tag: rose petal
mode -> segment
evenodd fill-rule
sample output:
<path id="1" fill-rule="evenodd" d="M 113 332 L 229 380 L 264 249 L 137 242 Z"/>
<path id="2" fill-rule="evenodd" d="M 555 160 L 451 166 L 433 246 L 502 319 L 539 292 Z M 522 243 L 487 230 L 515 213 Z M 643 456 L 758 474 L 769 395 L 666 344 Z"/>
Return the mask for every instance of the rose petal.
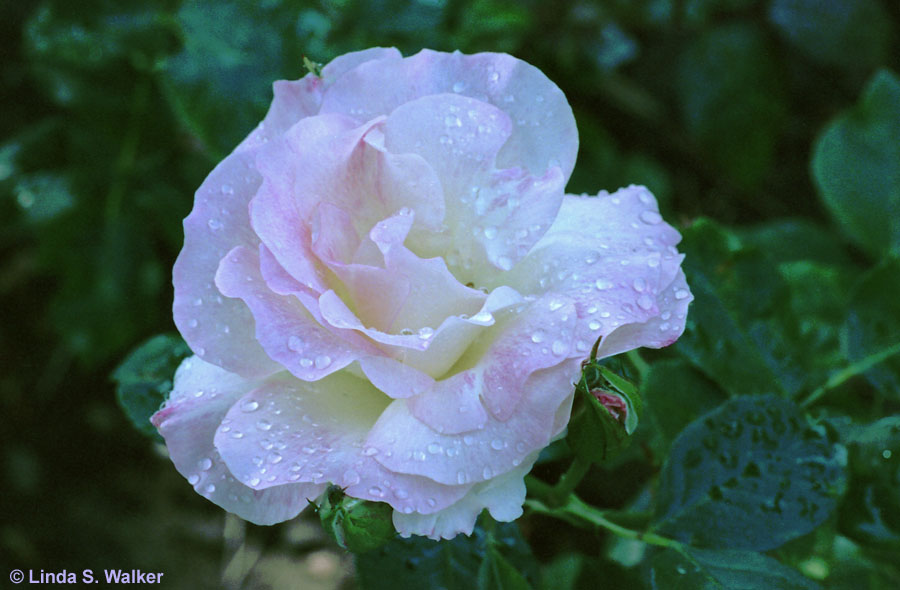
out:
<path id="1" fill-rule="evenodd" d="M 226 510 L 256 524 L 267 525 L 291 519 L 307 506 L 308 501 L 322 494 L 325 486 L 310 484 L 295 484 L 273 487 L 266 490 L 254 490 L 236 481 L 213 445 L 213 437 L 230 407 L 249 390 L 259 385 L 259 381 L 247 380 L 208 363 L 197 357 L 192 357 L 183 361 L 175 375 L 174 388 L 165 407 L 155 414 L 151 420 L 165 439 L 170 456 L 176 468 L 191 484 L 197 492 Z"/>
<path id="2" fill-rule="evenodd" d="M 316 380 L 343 368 L 364 354 L 372 354 L 375 350 L 361 348 L 354 343 L 327 330 L 313 318 L 300 301 L 292 297 L 280 295 L 270 290 L 260 274 L 258 254 L 243 247 L 237 247 L 223 258 L 216 276 L 216 284 L 225 296 L 242 298 L 252 311 L 256 324 L 256 336 L 268 355 L 301 379 Z"/>
<path id="3" fill-rule="evenodd" d="M 563 404 L 570 403 L 580 365 L 578 359 L 571 359 L 553 368 L 533 373 L 524 386 L 524 394 L 516 412 L 505 423 L 490 417 L 482 429 L 462 434 L 440 434 L 413 416 L 405 400 L 395 400 L 387 407 L 370 432 L 366 444 L 379 450 L 376 459 L 391 471 L 422 475 L 444 484 L 461 485 L 488 480 L 521 464 L 530 453 L 547 445 L 555 434 L 557 412 Z M 429 458 L 428 451 L 429 446 L 442 449 L 442 455 Z M 416 460 L 424 456 L 427 460 Z"/>
<path id="4" fill-rule="evenodd" d="M 436 383 L 428 390 L 408 399 L 409 409 L 413 416 L 439 433 L 450 434 L 458 434 L 479 429 L 486 424 L 488 416 L 481 401 L 482 385 L 482 372 L 470 370 L 458 373 L 447 379 Z"/>
<path id="5" fill-rule="evenodd" d="M 681 236 L 659 216 L 655 200 L 646 188 L 631 186 L 612 194 L 602 193 L 597 197 L 567 195 L 553 225 L 528 256 L 501 280 L 528 294 L 559 293 L 575 300 L 578 319 L 574 354 L 584 358 L 597 338 L 607 336 L 623 326 L 644 324 L 664 313 L 675 314 L 675 309 L 662 307 L 672 302 L 659 297 L 675 280 L 682 258 L 674 248 Z M 654 336 L 645 343 L 634 343 L 632 347 L 643 345 L 651 346 L 664 340 Z"/>
<path id="6" fill-rule="evenodd" d="M 253 149 L 279 136 L 299 120 L 318 113 L 324 91 L 337 79 L 350 70 L 367 61 L 401 59 L 402 55 L 395 48 L 373 48 L 346 54 L 338 57 L 322 68 L 322 76 L 318 77 L 311 73 L 296 81 L 277 80 L 273 85 L 273 101 L 264 119 L 250 135 L 238 146 L 237 150 Z"/>
<path id="7" fill-rule="evenodd" d="M 337 80 L 324 96 L 321 111 L 347 114 L 363 121 L 390 114 L 399 106 L 425 96 L 452 92 L 492 104 L 507 113 L 516 125 L 511 136 L 499 153 L 498 166 L 502 168 L 522 165 L 533 174 L 540 174 L 550 167 L 559 166 L 567 180 L 573 170 L 578 145 L 577 130 L 572 112 L 562 92 L 538 69 L 509 55 L 492 53 L 483 53 L 472 55 L 450 54 L 425 50 L 406 59 L 374 61 L 362 64 Z"/>
<path id="8" fill-rule="evenodd" d="M 436 172 L 448 197 L 445 224 L 449 230 L 421 243 L 425 251 L 444 253 L 458 275 L 480 283 L 484 274 L 496 274 L 496 268 L 507 270 L 529 251 L 549 226 L 562 202 L 565 179 L 559 167 L 549 168 L 539 179 L 520 168 L 496 170 L 494 165 L 498 152 L 510 134 L 511 123 L 505 113 L 490 104 L 454 94 L 440 94 L 420 98 L 400 106 L 386 119 L 384 127 L 386 148 L 395 153 L 413 152 L 422 155 Z"/>
<path id="9" fill-rule="evenodd" d="M 215 444 L 232 473 L 248 486 L 258 490 L 293 482 L 332 482 L 343 487 L 349 496 L 390 503 L 398 511 L 430 513 L 448 506 L 463 496 L 471 486 L 442 485 L 423 477 L 393 473 L 374 460 L 372 450 L 363 446 L 364 437 L 390 400 L 365 381 L 342 371 L 312 383 L 303 382 L 290 377 L 274 378 L 244 396 L 227 412 L 229 431 L 219 430 L 215 436 Z"/>
<path id="10" fill-rule="evenodd" d="M 397 511 L 393 512 L 393 523 L 400 536 L 407 537 L 413 534 L 425 536 L 435 540 L 451 539 L 460 533 L 470 535 L 479 514 L 486 508 L 495 520 L 503 522 L 510 522 L 521 516 L 526 490 L 523 478 L 531 469 L 539 454 L 535 452 L 525 459 L 520 466 L 502 475 L 485 482 L 477 484 L 460 500 L 450 506 L 432 514 L 425 515 L 416 513 L 406 514 Z"/>
<path id="11" fill-rule="evenodd" d="M 174 299 L 173 314 L 176 325 L 188 344 L 199 357 L 247 377 L 260 377 L 276 372 L 280 368 L 267 356 L 253 335 L 253 316 L 242 301 L 224 298 L 213 282 L 220 259 L 235 246 L 256 247 L 258 240 L 251 230 L 247 213 L 247 204 L 262 180 L 254 169 L 254 151 L 231 154 L 210 173 L 196 193 L 194 207 L 189 216 L 184 220 L 185 242 L 173 268 Z"/>

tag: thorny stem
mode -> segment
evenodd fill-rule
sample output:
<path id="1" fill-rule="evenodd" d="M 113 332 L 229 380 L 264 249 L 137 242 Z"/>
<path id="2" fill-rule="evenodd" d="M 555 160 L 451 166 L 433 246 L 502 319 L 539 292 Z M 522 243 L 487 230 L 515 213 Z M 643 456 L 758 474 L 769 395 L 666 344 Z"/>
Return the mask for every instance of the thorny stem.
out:
<path id="1" fill-rule="evenodd" d="M 892 356 L 900 353 L 900 342 L 890 347 L 868 356 L 831 375 L 831 377 L 822 385 L 816 389 L 805 399 L 799 404 L 804 408 L 808 407 L 831 390 L 841 385 L 848 380 L 858 375 L 863 373 Z"/>

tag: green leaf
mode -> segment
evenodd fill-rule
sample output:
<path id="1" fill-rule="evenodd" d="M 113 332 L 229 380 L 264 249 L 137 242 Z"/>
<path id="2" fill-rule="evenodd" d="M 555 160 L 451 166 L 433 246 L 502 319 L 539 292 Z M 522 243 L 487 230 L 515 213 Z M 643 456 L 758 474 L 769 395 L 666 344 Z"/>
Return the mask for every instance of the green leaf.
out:
<path id="1" fill-rule="evenodd" d="M 677 87 L 682 112 L 688 131 L 704 149 L 708 157 L 737 184 L 747 189 L 757 186 L 771 166 L 776 141 L 782 130 L 781 124 L 786 110 L 776 65 L 772 58 L 774 54 L 763 32 L 754 26 L 743 22 L 716 27 L 696 38 L 681 55 L 678 66 Z"/>
<path id="2" fill-rule="evenodd" d="M 537 578 L 536 562 L 515 523 L 492 523 L 483 514 L 471 536 L 459 535 L 448 541 L 433 541 L 423 537 L 396 538 L 377 550 L 357 555 L 355 561 L 359 586 L 363 590 L 396 590 L 400 588 L 444 588 L 448 590 L 471 590 L 482 587 L 479 583 L 483 560 L 495 558 L 488 556 L 489 547 L 497 552 L 533 586 Z M 491 568 L 507 568 L 496 561 Z M 490 525 L 487 530 L 482 524 L 486 522 Z"/>
<path id="3" fill-rule="evenodd" d="M 663 452 L 667 450 L 671 442 L 689 423 L 718 406 L 726 399 L 725 394 L 714 384 L 682 360 L 667 360 L 654 363 L 651 367 L 642 386 L 645 398 L 650 425 L 660 443 L 659 447 Z"/>
<path id="4" fill-rule="evenodd" d="M 732 400 L 690 424 L 675 441 L 662 472 L 654 528 L 696 546 L 759 550 L 769 550 L 813 530 L 830 515 L 845 487 L 842 449 L 828 440 L 826 429 L 821 425 L 810 425 L 793 403 L 773 396 L 752 396 Z"/>
<path id="5" fill-rule="evenodd" d="M 750 551 L 728 550 L 705 550 L 690 548 L 681 553 L 670 548 L 658 554 L 652 561 L 652 582 L 654 590 L 814 590 L 821 587 L 796 571 L 767 556 Z"/>
<path id="6" fill-rule="evenodd" d="M 850 263 L 850 259 L 841 242 L 836 239 L 832 229 L 804 218 L 782 218 L 739 230 L 739 234 L 743 244 L 763 249 L 776 264 L 803 261 L 832 265 L 845 265 Z"/>
<path id="7" fill-rule="evenodd" d="M 323 529 L 333 538 L 340 547 L 354 553 L 360 553 L 373 550 L 383 545 L 397 535 L 392 520 L 393 508 L 388 504 L 380 502 L 372 502 L 346 496 L 340 487 L 331 485 L 317 509 Z"/>
<path id="8" fill-rule="evenodd" d="M 862 277 L 853 290 L 846 319 L 843 328 L 843 343 L 844 353 L 851 362 L 857 362 L 887 350 L 900 342 L 900 299 L 897 295 L 900 291 L 900 259 L 893 258 L 885 261 Z M 866 371 L 865 376 L 870 382 L 893 400 L 900 400 L 900 356 L 896 354 Z"/>
<path id="9" fill-rule="evenodd" d="M 158 410 L 172 389 L 172 381 L 175 371 L 181 362 L 192 353 L 180 336 L 165 334 L 152 337 L 133 350 L 128 356 L 113 372 L 112 378 L 116 383 L 116 394 L 119 405 L 135 427 L 146 435 L 158 437 L 156 430 L 149 421 L 151 415 Z"/>
<path id="10" fill-rule="evenodd" d="M 900 550 L 900 494 L 897 489 L 900 482 L 900 416 L 885 417 L 871 425 L 856 425 L 849 428 L 849 434 L 846 438 L 848 450 L 848 463 L 851 476 L 848 493 L 841 506 L 839 524 L 842 533 L 862 544 L 876 550 L 892 563 Z"/>
<path id="11" fill-rule="evenodd" d="M 882 4 L 876 0 L 830 0 L 826 2 L 819 0 L 774 0 L 769 9 L 769 17 L 778 29 L 779 33 L 793 45 L 813 59 L 823 64 L 838 66 L 850 71 L 868 70 L 884 62 L 890 45 L 891 20 Z"/>
<path id="12" fill-rule="evenodd" d="M 483 590 L 528 590 L 532 587 L 525 578 L 493 545 L 489 544 L 485 557 L 478 571 L 478 589 Z"/>
<path id="13" fill-rule="evenodd" d="M 796 357 L 798 352 L 791 339 L 797 318 L 789 312 L 788 289 L 774 264 L 757 250 L 744 247 L 736 236 L 710 221 L 701 219 L 683 232 L 684 239 L 680 247 L 686 256 L 683 267 L 695 299 L 690 310 L 686 329 L 675 348 L 727 391 L 737 394 L 755 394 L 771 392 L 794 393 L 803 387 L 807 375 Z"/>
<path id="14" fill-rule="evenodd" d="M 843 232 L 871 255 L 877 257 L 889 252 L 900 254 L 900 81 L 895 74 L 887 70 L 880 70 L 870 81 L 858 103 L 840 115 L 826 126 L 813 147 L 812 168 L 813 176 L 822 199 Z"/>
<path id="15" fill-rule="evenodd" d="M 194 0 L 182 4 L 176 16 L 183 32 L 184 50 L 166 61 L 164 88 L 175 113 L 184 125 L 211 153 L 216 159 L 232 150 L 255 126 L 263 117 L 272 98 L 272 83 L 277 79 L 301 77 L 305 68 L 299 55 L 295 61 L 287 59 L 289 52 L 284 39 L 290 36 L 292 46 L 299 47 L 290 30 L 296 17 L 290 10 L 282 12 L 276 3 L 259 4 L 237 0 Z"/>

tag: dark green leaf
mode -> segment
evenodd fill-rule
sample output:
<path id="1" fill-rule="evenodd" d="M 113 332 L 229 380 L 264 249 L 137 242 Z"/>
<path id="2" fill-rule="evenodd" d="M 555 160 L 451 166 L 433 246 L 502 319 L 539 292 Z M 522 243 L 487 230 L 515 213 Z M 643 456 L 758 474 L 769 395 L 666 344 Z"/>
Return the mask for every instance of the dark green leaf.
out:
<path id="1" fill-rule="evenodd" d="M 900 253 L 900 80 L 890 71 L 882 70 L 872 78 L 858 103 L 835 119 L 824 129 L 813 149 L 812 170 L 820 195 L 843 232 L 873 256 L 878 257 L 887 252 Z"/>
<path id="2" fill-rule="evenodd" d="M 900 482 L 900 417 L 886 417 L 873 424 L 850 427 L 846 438 L 848 447 L 850 479 L 849 490 L 840 508 L 840 527 L 842 532 L 854 540 L 879 551 L 883 555 L 892 560 L 900 551 L 900 494 L 897 489 Z"/>
<path id="3" fill-rule="evenodd" d="M 171 390 L 175 371 L 183 359 L 190 355 L 191 351 L 179 336 L 164 334 L 155 336 L 138 346 L 113 372 L 112 378 L 116 383 L 116 395 L 120 406 L 136 428 L 145 434 L 152 436 L 159 436 L 149 420 L 150 416 L 158 410 Z"/>
<path id="4" fill-rule="evenodd" d="M 900 259 L 888 259 L 862 277 L 853 290 L 846 320 L 843 327 L 844 352 L 851 362 L 856 362 L 872 356 L 900 343 L 900 263 Z M 894 400 L 900 400 L 900 355 L 893 355 L 866 372 L 866 378 L 875 386 Z"/>
<path id="5" fill-rule="evenodd" d="M 657 436 L 661 450 L 667 450 L 670 443 L 690 422 L 721 404 L 726 398 L 725 394 L 711 382 L 682 360 L 668 360 L 654 363 L 642 384 L 651 428 Z"/>
<path id="6" fill-rule="evenodd" d="M 811 531 L 828 518 L 845 487 L 841 448 L 831 443 L 823 426 L 810 424 L 791 402 L 772 396 L 754 396 L 734 399 L 692 423 L 674 442 L 661 476 L 655 528 L 697 546 L 760 550 L 768 550 Z"/>
<path id="7" fill-rule="evenodd" d="M 184 50 L 166 62 L 166 91 L 176 113 L 185 127 L 217 157 L 228 153 L 248 134 L 263 117 L 272 98 L 272 83 L 279 79 L 301 77 L 304 67 L 299 55 L 295 62 L 287 62 L 284 41 L 292 21 L 291 16 L 281 13 L 275 3 L 258 4 L 236 0 L 196 0 L 183 3 L 176 17 L 183 31 Z"/>
<path id="8" fill-rule="evenodd" d="M 749 551 L 729 550 L 704 550 L 691 548 L 683 554 L 669 548 L 655 557 L 652 566 L 652 582 L 654 590 L 814 590 L 821 587 L 794 570 L 765 555 Z"/>
<path id="9" fill-rule="evenodd" d="M 484 558 L 478 572 L 478 590 L 529 590 L 531 587 L 525 578 L 498 550 L 493 544 L 489 544 Z"/>
<path id="10" fill-rule="evenodd" d="M 700 220 L 683 232 L 684 240 L 679 248 L 686 254 L 684 269 L 695 300 L 690 309 L 686 331 L 675 348 L 727 391 L 738 394 L 754 394 L 772 392 L 794 393 L 802 387 L 807 375 L 795 358 L 798 352 L 791 341 L 791 332 L 797 319 L 788 312 L 788 289 L 773 263 L 756 250 L 743 247 L 737 237 L 710 221 Z"/>
<path id="11" fill-rule="evenodd" d="M 515 523 L 494 523 L 490 531 L 482 527 L 480 520 L 471 536 L 460 535 L 449 541 L 433 541 L 422 537 L 396 538 L 379 549 L 356 556 L 356 566 L 360 587 L 364 590 L 396 590 L 400 588 L 444 588 L 448 590 L 472 590 L 479 587 L 480 572 L 489 548 L 493 547 L 511 567 L 523 574 L 533 587 L 536 579 L 536 562 Z M 507 567 L 496 563 L 494 567 Z"/>
<path id="12" fill-rule="evenodd" d="M 742 242 L 746 245 L 763 249 L 775 263 L 806 261 L 831 265 L 845 265 L 851 262 L 840 241 L 836 240 L 832 229 L 804 218 L 785 218 L 768 222 L 744 229 L 739 232 Z"/>
<path id="13" fill-rule="evenodd" d="M 850 71 L 867 70 L 883 63 L 889 49 L 891 28 L 890 19 L 883 5 L 877 0 L 830 0 L 826 2 L 819 0 L 773 0 L 769 10 L 769 16 L 780 32 L 790 43 L 820 63 L 839 66 Z"/>
<path id="14" fill-rule="evenodd" d="M 785 107 L 772 49 L 763 33 L 752 25 L 740 23 L 721 26 L 705 33 L 692 42 L 680 58 L 677 81 L 681 108 L 688 130 L 705 150 L 709 157 L 739 186 L 756 187 L 771 166 L 776 141 L 780 133 Z"/>

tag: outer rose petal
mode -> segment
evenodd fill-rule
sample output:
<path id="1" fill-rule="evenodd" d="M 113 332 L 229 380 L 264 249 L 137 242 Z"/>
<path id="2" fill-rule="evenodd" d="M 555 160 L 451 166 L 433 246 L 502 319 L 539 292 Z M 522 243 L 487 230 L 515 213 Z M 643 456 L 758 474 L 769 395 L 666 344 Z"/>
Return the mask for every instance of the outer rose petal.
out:
<path id="1" fill-rule="evenodd" d="M 312 383 L 303 382 L 289 376 L 273 378 L 245 395 L 229 411 L 223 425 L 215 435 L 215 444 L 231 471 L 249 487 L 259 490 L 294 482 L 332 482 L 345 488 L 350 496 L 390 503 L 397 511 L 427 513 L 442 509 L 460 499 L 471 486 L 442 485 L 423 477 L 394 473 L 384 468 L 363 444 L 366 435 L 389 400 L 365 380 L 342 372 Z"/>
<path id="2" fill-rule="evenodd" d="M 249 310 L 241 301 L 224 298 L 213 282 L 221 258 L 236 246 L 256 247 L 259 239 L 251 232 L 246 206 L 262 180 L 253 168 L 254 152 L 231 154 L 215 168 L 197 191 L 193 211 L 184 221 L 185 244 L 175 263 L 173 277 L 175 293 L 174 318 L 177 327 L 193 351 L 202 358 L 246 377 L 264 376 L 279 370 L 279 366 L 267 356 L 253 335 L 253 320 Z"/>
<path id="3" fill-rule="evenodd" d="M 393 522 L 396 529 L 404 538 L 413 534 L 425 536 L 435 540 L 451 539 L 460 533 L 470 535 L 474 529 L 475 520 L 486 507 L 495 520 L 506 522 L 512 521 L 521 516 L 526 490 L 523 478 L 531 469 L 539 454 L 535 452 L 525 459 L 520 466 L 504 474 L 482 483 L 476 484 L 468 494 L 456 503 L 436 513 L 423 515 L 417 513 L 405 514 L 396 510 L 393 515 Z"/>
<path id="4" fill-rule="evenodd" d="M 653 195 L 643 187 L 631 186 L 612 194 L 602 193 L 597 197 L 567 195 L 556 219 L 550 229 L 529 254 L 510 272 L 496 280 L 515 287 L 524 293 L 560 293 L 575 300 L 578 319 L 574 354 L 584 357 L 598 338 L 605 338 L 625 326 L 641 326 L 656 318 L 666 318 L 654 324 L 658 333 L 631 329 L 628 333 L 643 335 L 647 340 L 630 339 L 627 348 L 618 348 L 616 352 L 640 346 L 663 346 L 675 340 L 684 328 L 685 308 L 689 293 L 684 284 L 679 298 L 662 296 L 677 278 L 682 257 L 674 247 L 680 240 L 678 232 L 661 220 Z"/>
<path id="5" fill-rule="evenodd" d="M 166 406 L 154 415 L 151 420 L 166 441 L 170 456 L 177 469 L 193 486 L 197 492 L 228 511 L 256 524 L 272 524 L 293 518 L 307 505 L 307 501 L 319 496 L 325 488 L 321 485 L 305 484 L 285 485 L 257 491 L 236 481 L 213 445 L 213 437 L 230 407 L 247 391 L 257 386 L 259 381 L 246 380 L 195 357 L 184 360 L 176 373 L 174 387 Z"/>

